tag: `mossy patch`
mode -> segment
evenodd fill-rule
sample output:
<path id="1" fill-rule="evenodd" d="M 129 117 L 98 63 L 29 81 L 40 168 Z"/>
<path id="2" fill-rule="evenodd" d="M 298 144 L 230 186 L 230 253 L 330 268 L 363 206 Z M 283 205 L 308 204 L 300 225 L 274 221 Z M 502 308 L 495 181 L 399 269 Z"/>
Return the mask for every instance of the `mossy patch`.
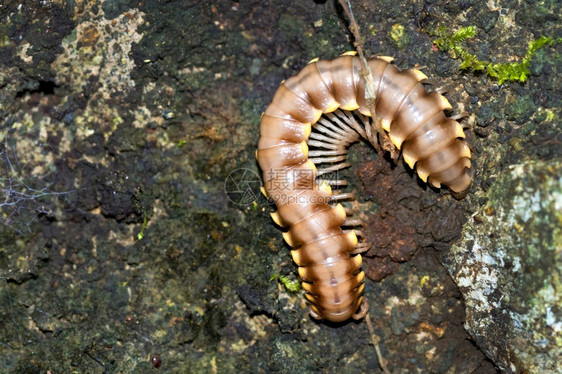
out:
<path id="1" fill-rule="evenodd" d="M 393 42 L 399 50 L 404 49 L 408 43 L 409 39 L 408 35 L 407 34 L 403 25 L 396 23 L 398 24 L 393 24 L 388 33 L 388 35 Z"/>
<path id="2" fill-rule="evenodd" d="M 462 28 L 455 33 L 451 34 L 443 27 L 438 28 L 434 33 L 438 38 L 433 41 L 434 46 L 441 51 L 448 51 L 453 59 L 462 58 L 460 68 L 466 70 L 470 69 L 474 71 L 484 71 L 491 77 L 497 79 L 499 84 L 509 81 L 514 81 L 525 82 L 528 78 L 530 71 L 531 61 L 536 52 L 540 49 L 546 46 L 551 46 L 554 42 L 560 43 L 562 38 L 555 39 L 548 37 L 542 36 L 528 43 L 528 47 L 524 56 L 519 58 L 521 62 L 499 63 L 495 63 L 485 60 L 481 60 L 475 55 L 469 52 L 462 43 L 464 41 L 475 36 L 476 32 L 475 25 Z"/>

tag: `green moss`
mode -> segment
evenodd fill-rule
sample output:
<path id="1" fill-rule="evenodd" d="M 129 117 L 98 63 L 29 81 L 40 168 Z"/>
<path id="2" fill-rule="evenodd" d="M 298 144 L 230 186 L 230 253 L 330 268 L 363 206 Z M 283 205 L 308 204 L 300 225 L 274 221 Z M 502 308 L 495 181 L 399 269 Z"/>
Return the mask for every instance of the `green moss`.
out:
<path id="1" fill-rule="evenodd" d="M 287 276 L 281 275 L 273 275 L 270 280 L 280 279 L 279 280 L 279 281 L 288 291 L 292 292 L 296 292 L 300 291 L 301 287 L 299 282 L 290 280 Z"/>
<path id="2" fill-rule="evenodd" d="M 473 38 L 476 34 L 475 26 L 468 26 L 461 29 L 453 34 L 449 34 L 443 27 L 438 28 L 433 34 L 440 37 L 432 42 L 439 50 L 451 52 L 453 58 L 462 58 L 461 69 L 471 69 L 475 71 L 485 71 L 489 76 L 498 80 L 499 85 L 506 81 L 516 81 L 525 82 L 530 74 L 530 64 L 533 56 L 541 47 L 550 46 L 555 42 L 559 44 L 562 40 L 560 38 L 555 41 L 551 38 L 543 36 L 533 41 L 529 42 L 527 51 L 520 62 L 512 63 L 494 63 L 478 59 L 475 55 L 468 52 L 461 43 L 466 39 Z"/>
<path id="3" fill-rule="evenodd" d="M 142 240 L 144 237 L 144 230 L 146 229 L 147 225 L 147 217 L 145 213 L 142 226 L 140 231 L 137 235 L 137 239 L 140 240 Z"/>
<path id="4" fill-rule="evenodd" d="M 297 17 L 293 16 L 289 14 L 282 14 L 279 19 L 278 24 L 279 29 L 289 37 L 298 37 L 302 31 L 306 29 L 306 25 L 303 20 Z"/>
<path id="5" fill-rule="evenodd" d="M 553 121 L 553 120 L 555 116 L 553 111 L 549 109 L 545 109 L 546 113 L 546 121 L 549 122 Z"/>
<path id="6" fill-rule="evenodd" d="M 351 49 L 347 44 L 340 44 L 346 40 L 345 27 L 341 22 L 339 17 L 331 15 L 326 15 L 320 20 L 323 22 L 315 24 L 313 28 L 309 27 L 303 31 L 301 35 L 303 48 L 307 51 L 309 57 L 325 57 L 333 55 L 335 49 L 336 50 L 343 51 Z"/>
<path id="7" fill-rule="evenodd" d="M 0 48 L 5 47 L 7 47 L 13 45 L 13 43 L 9 37 L 9 32 L 8 27 L 4 25 L 0 25 Z"/>
<path id="8" fill-rule="evenodd" d="M 524 95 L 512 99 L 508 99 L 506 111 L 506 115 L 508 120 L 515 120 L 518 122 L 523 123 L 527 122 L 536 109 L 536 105 L 534 104 L 533 99 L 530 95 Z"/>
<path id="9" fill-rule="evenodd" d="M 408 37 L 406 33 L 405 32 L 405 27 L 400 24 L 393 24 L 388 34 L 398 48 L 399 49 L 403 49 L 408 43 Z"/>

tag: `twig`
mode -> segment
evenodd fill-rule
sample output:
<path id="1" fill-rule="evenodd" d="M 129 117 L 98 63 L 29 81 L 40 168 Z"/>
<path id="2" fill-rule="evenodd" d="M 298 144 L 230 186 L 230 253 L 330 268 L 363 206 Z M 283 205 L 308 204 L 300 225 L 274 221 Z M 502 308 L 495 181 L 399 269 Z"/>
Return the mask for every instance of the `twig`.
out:
<path id="1" fill-rule="evenodd" d="M 339 0 L 340 3 L 346 14 L 350 22 L 350 30 L 354 37 L 354 45 L 357 50 L 362 65 L 361 76 L 366 80 L 366 89 L 365 96 L 368 106 L 371 111 L 373 118 L 376 116 L 374 109 L 376 98 L 372 73 L 367 63 L 367 61 L 363 52 L 363 45 L 364 41 L 361 35 L 359 27 L 352 11 L 350 0 Z"/>
<path id="2" fill-rule="evenodd" d="M 387 364 L 387 360 L 383 358 L 379 345 L 380 339 L 375 333 L 370 319 L 370 315 L 368 314 L 364 317 L 371 337 L 371 343 L 375 348 L 380 367 L 384 374 L 388 374 L 392 373 L 388 370 Z"/>
<path id="3" fill-rule="evenodd" d="M 350 0 L 338 0 L 350 22 L 350 30 L 354 37 L 354 45 L 358 52 L 362 67 L 360 74 L 365 81 L 365 95 L 366 105 L 370 112 L 373 120 L 372 125 L 376 135 L 374 138 L 378 138 L 378 142 L 373 140 L 372 143 L 378 153 L 382 153 L 382 151 L 386 151 L 390 152 L 392 160 L 396 162 L 398 154 L 396 148 L 390 140 L 387 133 L 382 128 L 380 120 L 376 115 L 376 96 L 373 76 L 363 52 L 364 39 L 362 38 L 358 24 L 353 14 Z"/>
<path id="4" fill-rule="evenodd" d="M 8 144 L 7 136 L 3 144 L 0 144 L 0 224 L 19 233 L 20 235 L 25 236 L 22 230 L 23 226 L 28 226 L 41 214 L 50 214 L 50 211 L 41 203 L 41 199 L 48 199 L 45 204 L 50 203 L 53 198 L 58 198 L 66 195 L 73 191 L 58 192 L 49 190 L 48 186 L 41 188 L 35 188 L 31 181 L 32 177 L 27 177 L 24 170 L 27 165 L 27 162 L 22 165 L 16 153 L 15 148 L 13 150 Z M 21 227 L 13 226 L 17 222 Z"/>

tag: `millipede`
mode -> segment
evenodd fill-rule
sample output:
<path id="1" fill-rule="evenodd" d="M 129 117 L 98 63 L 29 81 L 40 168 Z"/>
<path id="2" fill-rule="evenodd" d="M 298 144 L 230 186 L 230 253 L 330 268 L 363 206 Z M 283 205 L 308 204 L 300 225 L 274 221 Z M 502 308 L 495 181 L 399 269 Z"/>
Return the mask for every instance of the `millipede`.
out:
<path id="1" fill-rule="evenodd" d="M 282 82 L 261 118 L 259 143 L 256 155 L 263 174 L 264 185 L 263 192 L 278 208 L 271 215 L 275 223 L 284 229 L 283 236 L 291 250 L 309 306 L 309 313 L 314 319 L 341 322 L 352 318 L 360 321 L 369 310 L 363 295 L 365 273 L 361 270 L 362 260 L 361 254 L 371 247 L 359 227 L 362 223 L 351 217 L 353 212 L 342 205 L 342 201 L 354 199 L 354 194 L 339 189 L 347 184 L 345 180 L 329 177 L 349 165 L 346 159 L 350 144 L 363 139 L 378 147 L 380 130 L 401 153 L 405 162 L 423 181 L 439 189 L 443 184 L 455 193 L 462 193 L 468 190 L 471 182 L 471 152 L 464 140 L 465 135 L 462 127 L 455 117 L 447 117 L 445 112 L 452 109 L 447 99 L 438 92 L 428 92 L 422 83 L 427 77 L 421 71 L 414 69 L 401 70 L 391 63 L 393 58 L 380 56 L 362 62 L 352 51 L 332 60 L 313 60 L 296 75 Z M 366 64 L 372 79 L 367 86 L 363 68 Z M 374 92 L 374 103 L 367 100 L 366 87 Z"/>

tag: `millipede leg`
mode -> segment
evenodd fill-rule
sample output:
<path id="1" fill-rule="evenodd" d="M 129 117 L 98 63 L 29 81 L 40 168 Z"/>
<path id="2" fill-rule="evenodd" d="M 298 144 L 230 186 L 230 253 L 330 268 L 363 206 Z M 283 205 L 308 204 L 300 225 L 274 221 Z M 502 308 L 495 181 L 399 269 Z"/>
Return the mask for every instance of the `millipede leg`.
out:
<path id="1" fill-rule="evenodd" d="M 325 179 L 327 180 L 323 180 L 331 186 L 334 187 L 343 187 L 348 185 L 347 181 L 343 180 L 335 180 Z"/>
<path id="2" fill-rule="evenodd" d="M 350 144 L 345 140 L 347 139 L 340 140 L 340 138 L 335 138 L 326 136 L 318 132 L 312 132 L 308 138 L 313 139 L 321 141 L 325 143 L 326 143 L 345 147 Z"/>
<path id="3" fill-rule="evenodd" d="M 364 137 L 364 130 L 359 125 L 353 116 L 350 112 L 345 112 L 338 110 L 332 113 L 328 113 L 327 116 L 332 122 L 333 124 L 338 126 L 345 131 L 350 134 L 350 139 L 352 135 L 358 140 L 360 136 Z"/>
<path id="4" fill-rule="evenodd" d="M 350 227 L 351 226 L 361 226 L 364 224 L 358 219 L 350 218 L 346 218 L 344 222 L 343 221 L 342 226 Z"/>
<path id="5" fill-rule="evenodd" d="M 441 86 L 442 87 L 437 87 L 435 90 L 438 94 L 443 95 L 447 93 L 449 91 L 446 88 Z"/>
<path id="6" fill-rule="evenodd" d="M 352 192 L 348 192 L 350 193 L 341 193 L 332 195 L 332 202 L 334 202 L 342 200 L 354 200 L 355 198 L 355 194 Z"/>
<path id="7" fill-rule="evenodd" d="M 345 149 L 345 147 L 340 146 L 342 145 L 336 144 L 328 143 L 312 139 L 309 139 L 307 143 L 310 146 L 327 149 L 338 150 Z"/>
<path id="8" fill-rule="evenodd" d="M 309 311 L 308 309 L 309 314 L 313 319 L 317 320 L 321 320 L 323 319 L 321 315 L 319 314 L 317 309 L 316 308 L 313 304 L 309 304 Z"/>
<path id="9" fill-rule="evenodd" d="M 353 140 L 354 137 L 353 134 L 346 133 L 342 131 L 337 131 L 338 129 L 331 126 L 325 126 L 330 123 L 329 122 L 321 120 L 314 127 L 314 129 L 328 136 L 341 141 Z M 326 125 L 321 125 L 325 123 Z"/>
<path id="10" fill-rule="evenodd" d="M 326 114 L 332 122 L 328 121 L 326 118 L 322 118 L 318 121 L 325 126 L 317 125 L 318 130 L 324 132 L 323 130 L 328 130 L 328 128 L 337 133 L 346 140 L 351 143 L 359 140 L 360 134 L 355 133 L 352 129 L 347 126 L 340 121 L 337 116 L 332 113 Z"/>
<path id="11" fill-rule="evenodd" d="M 351 317 L 356 320 L 360 320 L 364 318 L 367 314 L 369 310 L 369 305 L 366 298 L 363 297 L 361 304 L 358 311 Z"/>
<path id="12" fill-rule="evenodd" d="M 465 118 L 469 116 L 469 113 L 465 112 L 460 113 L 450 116 L 447 118 L 455 120 L 457 121 L 461 119 Z"/>
<path id="13" fill-rule="evenodd" d="M 340 149 L 326 150 L 310 150 L 309 153 L 309 157 L 330 156 L 345 155 L 348 153 L 346 148 L 341 148 Z"/>
<path id="14" fill-rule="evenodd" d="M 346 159 L 346 155 L 338 155 L 340 156 L 326 157 L 312 157 L 308 158 L 315 164 L 328 163 L 340 162 Z"/>
<path id="15" fill-rule="evenodd" d="M 343 112 L 339 110 L 335 112 L 338 116 L 337 118 L 341 119 L 363 138 L 370 141 L 368 134 L 371 123 L 370 117 L 366 117 L 359 113 L 357 115 L 361 122 L 358 122 L 356 118 L 349 112 Z"/>
<path id="16" fill-rule="evenodd" d="M 365 235 L 361 230 L 354 230 L 358 238 L 365 239 L 366 236 Z"/>
<path id="17" fill-rule="evenodd" d="M 367 251 L 372 247 L 372 243 L 368 242 L 362 242 L 357 244 L 356 249 L 355 247 L 352 251 L 348 252 L 353 255 L 355 254 L 359 254 L 363 253 Z"/>
<path id="18" fill-rule="evenodd" d="M 318 174 L 319 176 L 325 174 L 333 172 L 351 166 L 348 162 L 343 162 L 326 168 L 320 169 L 318 169 Z"/>

